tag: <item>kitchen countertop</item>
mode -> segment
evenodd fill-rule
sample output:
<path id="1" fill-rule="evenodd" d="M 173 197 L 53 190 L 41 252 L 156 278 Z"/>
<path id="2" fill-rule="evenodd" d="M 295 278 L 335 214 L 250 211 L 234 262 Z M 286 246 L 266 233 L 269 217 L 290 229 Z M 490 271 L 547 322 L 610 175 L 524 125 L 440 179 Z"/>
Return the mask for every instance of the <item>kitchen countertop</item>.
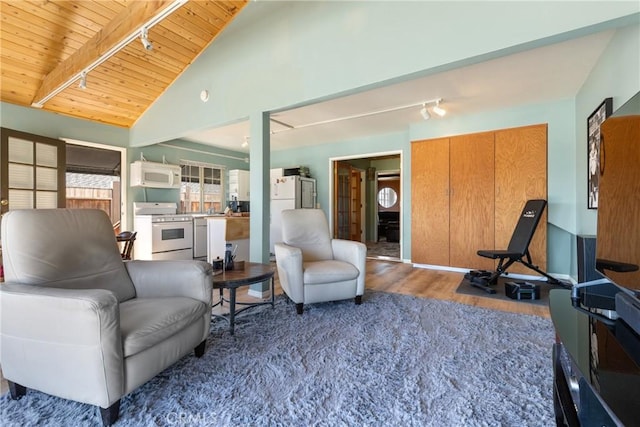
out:
<path id="1" fill-rule="evenodd" d="M 219 229 L 224 228 L 225 241 L 241 239 L 248 239 L 250 236 L 250 218 L 247 216 L 207 216 L 206 219 L 210 225 Z M 213 220 L 210 223 L 209 220 Z"/>

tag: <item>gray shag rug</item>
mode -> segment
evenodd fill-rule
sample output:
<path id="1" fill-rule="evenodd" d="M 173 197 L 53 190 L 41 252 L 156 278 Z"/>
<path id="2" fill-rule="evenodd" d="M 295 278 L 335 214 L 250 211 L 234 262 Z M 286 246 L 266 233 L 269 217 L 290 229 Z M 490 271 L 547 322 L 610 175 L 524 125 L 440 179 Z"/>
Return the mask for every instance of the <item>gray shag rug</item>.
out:
<path id="1" fill-rule="evenodd" d="M 554 425 L 551 352 L 554 336 L 551 321 L 543 318 L 495 311 L 451 302 L 369 291 L 360 307 L 349 301 L 309 305 L 302 316 L 295 314 L 295 306 L 281 296 L 277 298 L 275 308 L 261 306 L 237 319 L 235 335 L 229 335 L 226 322 L 214 321 L 205 356 L 199 360 L 190 354 L 122 400 L 118 426 L 531 426 Z M 28 390 L 27 395 L 17 402 L 5 395 L 0 398 L 0 424 L 4 426 L 65 426 L 98 425 L 100 418 L 96 408 Z"/>

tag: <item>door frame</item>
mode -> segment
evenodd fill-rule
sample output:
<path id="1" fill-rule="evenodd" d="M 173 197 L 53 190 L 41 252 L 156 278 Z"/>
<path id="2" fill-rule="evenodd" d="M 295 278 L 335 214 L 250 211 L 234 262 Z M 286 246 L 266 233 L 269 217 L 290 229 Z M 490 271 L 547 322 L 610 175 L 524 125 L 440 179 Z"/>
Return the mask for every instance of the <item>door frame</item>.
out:
<path id="1" fill-rule="evenodd" d="M 328 161 L 329 191 L 329 202 L 328 218 L 330 230 L 333 230 L 334 200 L 334 183 L 333 170 L 334 162 L 346 160 L 364 159 L 388 156 L 400 156 L 400 187 L 404 192 L 404 179 L 403 168 L 404 162 L 402 150 L 393 150 L 391 151 L 364 153 L 344 156 L 329 157 Z M 400 260 L 403 260 L 403 230 L 405 222 L 403 218 L 405 210 L 403 206 L 406 200 L 404 196 L 400 205 L 400 215 L 401 219 L 400 224 Z M 365 222 L 363 229 L 366 229 L 366 221 Z M 366 230 L 364 232 L 366 237 Z"/>
<path id="2" fill-rule="evenodd" d="M 379 182 L 380 174 L 386 175 L 392 173 L 398 173 L 400 178 L 400 189 L 402 189 L 402 169 L 389 169 L 387 170 L 376 170 L 375 175 L 375 182 L 374 186 L 375 190 L 375 201 L 377 202 L 378 193 L 380 189 Z M 399 203 L 400 213 L 399 211 L 400 219 L 400 236 L 402 235 L 401 232 L 403 224 L 403 221 L 401 217 L 403 209 L 402 208 L 403 199 L 401 194 Z M 376 226 L 375 233 L 376 241 L 380 240 L 379 239 L 378 230 Z M 380 212 L 379 206 L 376 202 L 376 215 Z"/>

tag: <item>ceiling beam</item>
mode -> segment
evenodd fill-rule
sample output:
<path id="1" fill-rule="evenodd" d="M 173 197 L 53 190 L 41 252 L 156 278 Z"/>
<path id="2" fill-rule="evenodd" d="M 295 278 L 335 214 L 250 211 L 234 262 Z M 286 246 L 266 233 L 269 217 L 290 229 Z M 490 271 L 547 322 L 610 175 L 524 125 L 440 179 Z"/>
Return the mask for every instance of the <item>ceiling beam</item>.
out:
<path id="1" fill-rule="evenodd" d="M 132 1 L 127 8 L 120 13 L 73 54 L 63 61 L 44 78 L 42 83 L 35 95 L 33 102 L 37 103 L 62 86 L 68 83 L 69 79 L 80 73 L 108 51 L 120 43 L 133 32 L 137 30 L 160 12 L 175 2 L 175 0 L 152 0 L 148 1 Z"/>

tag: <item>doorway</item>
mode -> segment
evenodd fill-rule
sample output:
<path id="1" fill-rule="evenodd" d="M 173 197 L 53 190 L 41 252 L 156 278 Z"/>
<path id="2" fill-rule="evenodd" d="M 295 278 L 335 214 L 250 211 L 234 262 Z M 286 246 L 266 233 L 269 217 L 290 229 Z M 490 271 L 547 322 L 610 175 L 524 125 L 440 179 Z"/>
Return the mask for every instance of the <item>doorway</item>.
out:
<path id="1" fill-rule="evenodd" d="M 401 260 L 402 198 L 401 187 L 401 152 L 379 153 L 356 157 L 335 159 L 330 159 L 332 174 L 331 216 L 333 233 L 335 238 L 360 241 L 366 244 L 369 258 L 393 260 Z"/>
<path id="2" fill-rule="evenodd" d="M 128 224 L 126 213 L 126 184 L 126 149 L 107 145 L 69 139 L 65 139 L 66 145 L 66 206 L 72 208 L 92 208 L 104 210 L 111 220 L 115 234 L 128 229 Z"/>

